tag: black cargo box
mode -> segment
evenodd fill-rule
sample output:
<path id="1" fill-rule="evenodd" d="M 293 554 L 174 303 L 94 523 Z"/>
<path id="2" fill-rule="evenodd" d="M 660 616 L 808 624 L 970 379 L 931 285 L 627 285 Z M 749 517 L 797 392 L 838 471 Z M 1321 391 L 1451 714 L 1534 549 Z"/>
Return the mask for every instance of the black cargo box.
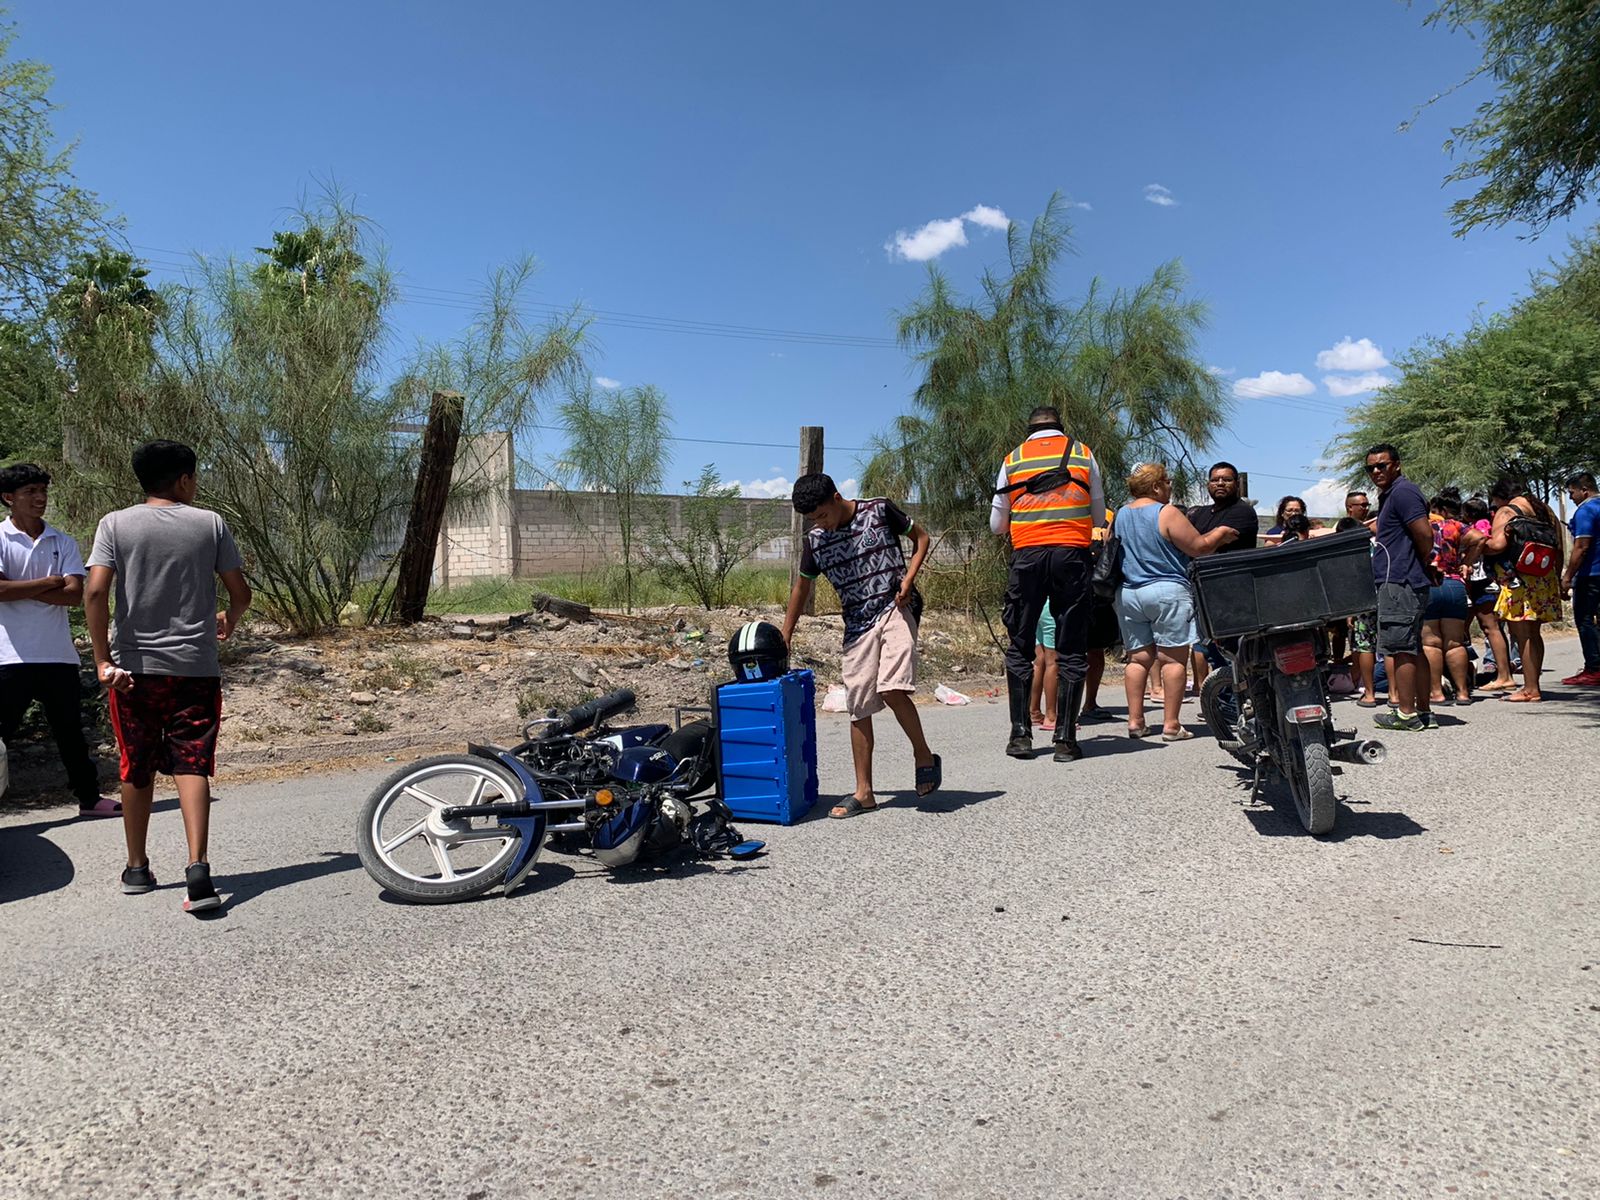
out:
<path id="1" fill-rule="evenodd" d="M 1209 640 L 1327 622 L 1376 610 L 1369 532 L 1362 528 L 1279 546 L 1227 553 L 1196 559 L 1190 569 L 1201 636 Z"/>

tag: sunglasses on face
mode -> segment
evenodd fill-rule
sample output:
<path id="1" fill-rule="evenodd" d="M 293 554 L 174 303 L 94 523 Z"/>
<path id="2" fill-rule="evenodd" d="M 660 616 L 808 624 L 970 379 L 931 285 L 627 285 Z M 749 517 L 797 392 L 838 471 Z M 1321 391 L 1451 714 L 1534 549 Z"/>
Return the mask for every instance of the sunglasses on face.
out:
<path id="1" fill-rule="evenodd" d="M 1369 474 L 1376 474 L 1382 471 L 1387 471 L 1393 469 L 1396 465 L 1393 460 L 1387 460 L 1382 462 L 1366 464 L 1365 470 Z"/>

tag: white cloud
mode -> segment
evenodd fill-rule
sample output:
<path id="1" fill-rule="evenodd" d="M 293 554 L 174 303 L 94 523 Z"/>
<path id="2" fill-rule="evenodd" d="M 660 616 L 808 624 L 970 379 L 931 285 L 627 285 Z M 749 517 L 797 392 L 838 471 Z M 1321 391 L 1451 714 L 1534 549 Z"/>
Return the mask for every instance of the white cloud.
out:
<path id="1" fill-rule="evenodd" d="M 1076 209 L 1080 209 L 1086 211 L 1093 211 L 1092 205 L 1087 202 L 1070 202 L 1068 207 Z"/>
<path id="2" fill-rule="evenodd" d="M 1152 183 L 1145 186 L 1143 190 L 1144 197 L 1148 202 L 1163 207 L 1177 206 L 1179 203 L 1168 188 L 1158 183 Z"/>
<path id="3" fill-rule="evenodd" d="M 620 381 L 607 377 L 598 375 L 593 377 L 594 383 L 601 388 L 607 390 L 614 390 L 622 386 Z"/>
<path id="4" fill-rule="evenodd" d="M 787 497 L 792 493 L 793 481 L 785 476 L 779 475 L 765 480 L 752 480 L 747 482 L 733 481 L 730 486 L 738 487 L 742 496 L 749 498 L 768 498 Z"/>
<path id="5" fill-rule="evenodd" d="M 1210 374 L 1219 377 L 1230 377 L 1236 373 L 1236 368 L 1226 368 L 1215 365 L 1209 365 L 1207 369 Z"/>
<path id="6" fill-rule="evenodd" d="M 1235 381 L 1233 387 L 1235 395 L 1245 398 L 1300 396 L 1313 394 L 1316 389 L 1315 384 L 1302 373 L 1285 373 L 1270 370 L 1253 377 L 1246 377 Z"/>
<path id="7" fill-rule="evenodd" d="M 792 494 L 793 482 L 786 476 L 780 473 L 770 478 L 745 482 L 733 481 L 727 486 L 740 488 L 740 493 L 744 498 L 786 499 Z M 848 498 L 852 496 L 858 484 L 857 479 L 851 478 L 839 482 L 837 486 L 841 494 Z"/>
<path id="8" fill-rule="evenodd" d="M 1361 394 L 1381 389 L 1393 383 L 1391 377 L 1375 372 L 1354 376 L 1324 376 L 1323 382 L 1331 396 L 1342 398 Z"/>
<path id="9" fill-rule="evenodd" d="M 1003 232 L 1009 228 L 1009 219 L 1003 211 L 995 207 L 980 204 L 963 214 L 961 219 L 989 230 Z"/>
<path id="10" fill-rule="evenodd" d="M 977 205 L 959 217 L 932 220 L 910 233 L 900 229 L 884 246 L 891 259 L 916 262 L 931 261 L 951 249 L 969 244 L 965 225 L 971 224 L 987 231 L 1006 231 L 1010 220 L 1003 211 L 993 206 Z"/>
<path id="11" fill-rule="evenodd" d="M 968 245 L 963 221 L 960 217 L 930 221 L 912 233 L 900 231 L 884 246 L 890 257 L 915 262 L 928 261 L 955 247 Z"/>
<path id="12" fill-rule="evenodd" d="M 1329 349 L 1319 352 L 1316 358 L 1316 368 L 1325 371 L 1354 372 L 1367 372 L 1379 370 L 1390 365 L 1380 348 L 1367 338 L 1354 340 L 1346 336 Z"/>
<path id="13" fill-rule="evenodd" d="M 1314 520 L 1320 517 L 1342 517 L 1344 513 L 1344 494 L 1350 489 L 1345 483 L 1335 478 L 1323 478 L 1313 485 L 1298 491 L 1285 490 L 1286 496 L 1297 496 L 1306 502 L 1306 515 Z M 1260 502 L 1255 510 L 1270 523 L 1277 521 L 1278 499 L 1275 493 L 1273 497 Z"/>

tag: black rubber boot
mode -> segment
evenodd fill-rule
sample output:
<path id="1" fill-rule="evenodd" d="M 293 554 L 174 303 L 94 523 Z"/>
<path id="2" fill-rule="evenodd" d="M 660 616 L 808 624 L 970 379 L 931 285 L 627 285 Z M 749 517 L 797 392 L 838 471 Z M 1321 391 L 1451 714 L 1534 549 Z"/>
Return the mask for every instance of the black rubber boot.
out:
<path id="1" fill-rule="evenodd" d="M 1016 758 L 1031 758 L 1034 752 L 1029 706 L 1032 678 L 1019 679 L 1008 674 L 1007 678 L 1011 723 L 1011 734 L 1005 750 L 1007 755 Z"/>
<path id="2" fill-rule="evenodd" d="M 1053 737 L 1054 760 L 1060 762 L 1078 761 L 1084 757 L 1077 739 L 1078 715 L 1082 704 L 1085 686 L 1082 680 L 1069 680 L 1063 676 L 1058 680 L 1057 703 L 1057 726 Z"/>

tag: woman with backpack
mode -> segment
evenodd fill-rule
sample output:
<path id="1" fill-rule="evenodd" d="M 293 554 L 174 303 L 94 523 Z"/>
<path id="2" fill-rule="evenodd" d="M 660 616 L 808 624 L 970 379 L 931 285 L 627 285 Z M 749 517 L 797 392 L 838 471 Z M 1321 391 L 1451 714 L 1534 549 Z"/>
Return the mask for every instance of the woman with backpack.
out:
<path id="1" fill-rule="evenodd" d="M 1560 580 L 1562 565 L 1562 540 L 1554 514 L 1546 504 L 1530 496 L 1526 487 L 1513 478 L 1503 477 L 1492 487 L 1489 499 L 1494 515 L 1491 533 L 1484 547 L 1484 554 L 1497 558 L 1504 556 L 1510 564 L 1497 564 L 1500 589 L 1495 611 L 1521 649 L 1524 681 L 1522 688 L 1502 695 L 1501 700 L 1516 703 L 1542 702 L 1540 677 L 1544 655 L 1542 625 L 1562 619 Z"/>

